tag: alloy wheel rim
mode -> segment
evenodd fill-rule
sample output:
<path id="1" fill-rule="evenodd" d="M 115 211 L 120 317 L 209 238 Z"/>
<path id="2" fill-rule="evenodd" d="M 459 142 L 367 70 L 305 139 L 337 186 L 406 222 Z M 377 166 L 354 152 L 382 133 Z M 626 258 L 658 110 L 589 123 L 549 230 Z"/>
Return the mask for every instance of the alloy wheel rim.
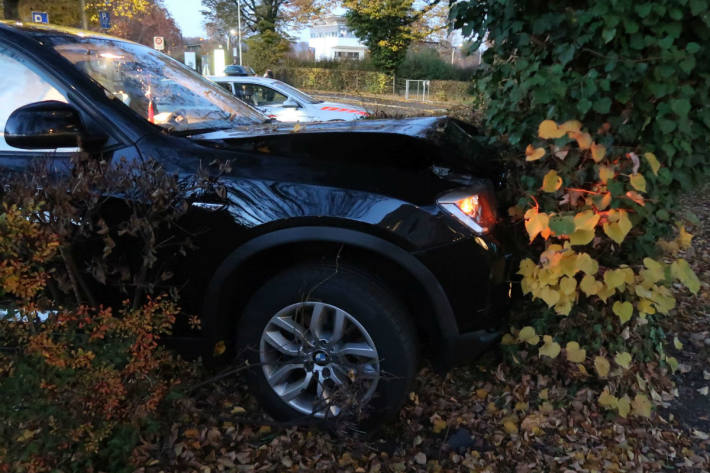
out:
<path id="1" fill-rule="evenodd" d="M 290 305 L 280 310 L 268 321 L 261 335 L 259 350 L 260 360 L 266 381 L 281 400 L 300 413 L 321 418 L 336 416 L 355 403 L 362 405 L 370 399 L 376 390 L 380 377 L 380 358 L 374 342 L 364 326 L 348 312 L 333 305 L 317 301 L 307 301 Z"/>

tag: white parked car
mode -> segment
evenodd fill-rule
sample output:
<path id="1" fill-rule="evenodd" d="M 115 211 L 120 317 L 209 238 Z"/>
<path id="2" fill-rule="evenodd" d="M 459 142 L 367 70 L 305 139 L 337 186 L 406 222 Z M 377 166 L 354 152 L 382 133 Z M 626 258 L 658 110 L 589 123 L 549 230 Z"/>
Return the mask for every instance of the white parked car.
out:
<path id="1" fill-rule="evenodd" d="M 351 105 L 332 102 L 321 101 L 281 81 L 268 78 L 248 76 L 210 76 L 209 78 L 242 100 L 258 109 L 268 116 L 282 122 L 315 122 L 355 120 L 367 116 L 368 112 L 363 108 Z"/>

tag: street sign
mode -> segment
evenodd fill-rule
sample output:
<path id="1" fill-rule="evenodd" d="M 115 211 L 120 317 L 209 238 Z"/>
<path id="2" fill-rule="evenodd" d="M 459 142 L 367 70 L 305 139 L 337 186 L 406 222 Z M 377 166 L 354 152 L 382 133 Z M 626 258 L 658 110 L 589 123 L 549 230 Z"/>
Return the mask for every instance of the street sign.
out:
<path id="1" fill-rule="evenodd" d="M 42 23 L 47 24 L 49 23 L 48 18 L 48 13 L 46 12 L 32 12 L 32 18 L 33 22 L 38 23 Z"/>
<path id="2" fill-rule="evenodd" d="M 100 11 L 99 13 L 99 17 L 101 28 L 106 29 L 110 29 L 110 13 L 107 11 Z"/>
<path id="3" fill-rule="evenodd" d="M 160 36 L 155 36 L 154 39 L 154 49 L 161 51 L 165 50 L 164 37 Z"/>

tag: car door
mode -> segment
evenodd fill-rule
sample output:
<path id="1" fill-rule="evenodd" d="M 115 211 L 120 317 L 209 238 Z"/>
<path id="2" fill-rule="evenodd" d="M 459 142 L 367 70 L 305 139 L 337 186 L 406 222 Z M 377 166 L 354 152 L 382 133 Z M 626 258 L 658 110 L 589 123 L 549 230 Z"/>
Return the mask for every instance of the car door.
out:
<path id="1" fill-rule="evenodd" d="M 299 122 L 310 121 L 302 105 L 291 97 L 270 87 L 259 84 L 245 84 L 247 103 L 252 104 L 268 116 L 282 122 Z"/>
<path id="2" fill-rule="evenodd" d="M 22 51 L 12 45 L 0 41 L 0 115 L 0 170 L 3 174 L 25 171 L 31 163 L 39 163 L 48 166 L 51 173 L 63 173 L 69 171 L 72 156 L 81 151 L 77 148 L 37 149 L 28 150 L 12 147 L 5 141 L 5 127 L 8 119 L 13 112 L 23 106 L 42 101 L 60 101 L 76 106 L 85 123 L 90 121 L 71 98 L 71 93 L 55 77 Z M 138 153 L 134 146 L 125 146 L 109 135 L 105 147 L 106 155 L 121 151 L 121 156 L 129 159 Z M 102 133 L 109 132 L 102 126 Z"/>

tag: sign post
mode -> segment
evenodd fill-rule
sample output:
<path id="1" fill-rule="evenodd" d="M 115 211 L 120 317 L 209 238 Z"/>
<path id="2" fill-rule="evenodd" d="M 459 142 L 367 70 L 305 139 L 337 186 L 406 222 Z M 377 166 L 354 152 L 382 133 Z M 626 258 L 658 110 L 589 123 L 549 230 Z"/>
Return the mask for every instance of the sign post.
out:
<path id="1" fill-rule="evenodd" d="M 100 11 L 99 13 L 99 17 L 101 28 L 106 29 L 110 29 L 111 25 L 110 24 L 110 13 L 107 11 Z"/>
<path id="2" fill-rule="evenodd" d="M 32 15 L 32 21 L 36 23 L 40 23 L 47 24 L 49 23 L 48 18 L 48 13 L 46 12 L 34 12 L 33 10 Z"/>
<path id="3" fill-rule="evenodd" d="M 165 50 L 164 37 L 160 36 L 155 36 L 154 39 L 154 49 L 161 51 Z"/>

